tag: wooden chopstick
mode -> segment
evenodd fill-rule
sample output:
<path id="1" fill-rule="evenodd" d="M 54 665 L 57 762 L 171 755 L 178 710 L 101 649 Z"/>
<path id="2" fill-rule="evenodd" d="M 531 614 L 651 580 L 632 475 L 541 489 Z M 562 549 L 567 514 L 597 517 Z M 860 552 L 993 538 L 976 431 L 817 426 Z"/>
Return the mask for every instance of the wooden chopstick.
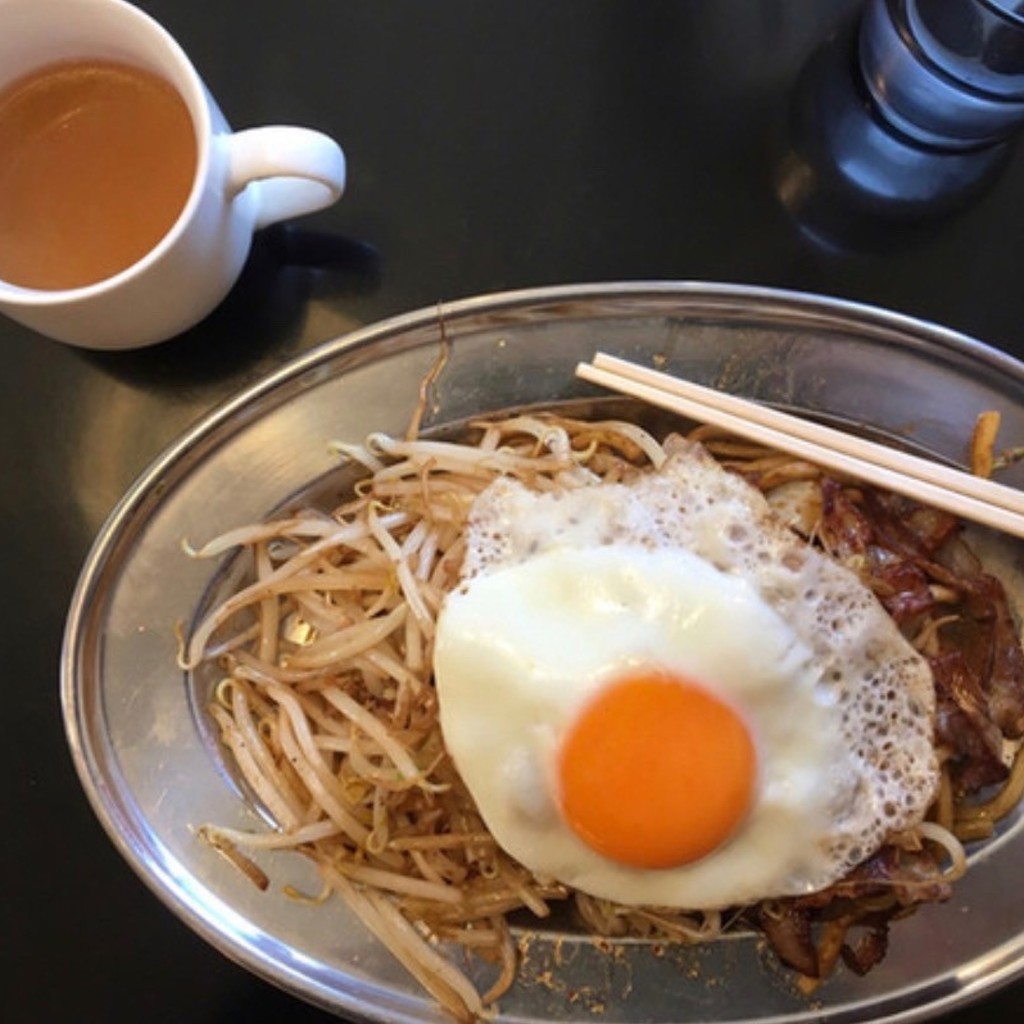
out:
<path id="1" fill-rule="evenodd" d="M 576 373 L 583 379 L 705 423 L 716 425 L 741 436 L 991 527 L 1024 537 L 1024 492 L 879 444 L 749 401 L 599 352 L 591 364 L 579 363 Z"/>

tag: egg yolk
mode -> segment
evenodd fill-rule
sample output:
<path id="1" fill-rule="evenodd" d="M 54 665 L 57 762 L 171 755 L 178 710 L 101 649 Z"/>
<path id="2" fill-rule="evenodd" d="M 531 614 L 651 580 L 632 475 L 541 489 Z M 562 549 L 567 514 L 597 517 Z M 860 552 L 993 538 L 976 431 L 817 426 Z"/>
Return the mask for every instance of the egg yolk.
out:
<path id="1" fill-rule="evenodd" d="M 703 688 L 687 680 L 666 674 L 650 673 L 618 679 L 602 691 L 577 717 L 560 747 L 558 769 L 562 813 L 568 826 L 593 850 L 624 865 L 650 869 L 675 867 L 701 858 L 726 841 L 744 817 L 752 801 L 756 771 L 756 755 L 751 735 L 736 711 Z"/>

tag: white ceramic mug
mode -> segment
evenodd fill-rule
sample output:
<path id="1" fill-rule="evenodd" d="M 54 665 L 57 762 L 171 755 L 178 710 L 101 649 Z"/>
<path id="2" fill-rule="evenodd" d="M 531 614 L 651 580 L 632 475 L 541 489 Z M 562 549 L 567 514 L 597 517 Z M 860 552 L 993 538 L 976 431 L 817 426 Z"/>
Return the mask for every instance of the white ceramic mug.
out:
<path id="1" fill-rule="evenodd" d="M 321 132 L 290 126 L 259 127 L 233 133 L 186 54 L 168 32 L 145 13 L 122 0 L 0 0 L 0 88 L 49 63 L 87 58 L 132 64 L 161 76 L 177 89 L 191 114 L 199 153 L 191 192 L 173 227 L 145 256 L 126 269 L 94 284 L 65 290 L 28 289 L 0 280 L 0 312 L 56 340 L 94 349 L 135 348 L 164 340 L 194 325 L 220 303 L 239 276 L 251 246 L 253 231 L 268 224 L 321 209 L 337 200 L 345 185 L 345 160 L 339 145 Z"/>

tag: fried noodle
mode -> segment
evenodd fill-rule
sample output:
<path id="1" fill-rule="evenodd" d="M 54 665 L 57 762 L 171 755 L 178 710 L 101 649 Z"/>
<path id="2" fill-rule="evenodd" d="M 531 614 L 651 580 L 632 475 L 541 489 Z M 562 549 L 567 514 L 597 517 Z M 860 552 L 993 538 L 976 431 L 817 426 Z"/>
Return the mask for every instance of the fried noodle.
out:
<path id="1" fill-rule="evenodd" d="M 430 671 L 435 618 L 459 576 L 467 517 L 474 498 L 499 475 L 513 476 L 538 492 L 620 480 L 663 464 L 666 447 L 635 424 L 524 415 L 472 425 L 472 443 L 370 437 L 363 446 L 335 445 L 339 455 L 368 473 L 344 503 L 328 512 L 308 508 L 231 532 L 189 553 L 212 558 L 239 547 L 249 554 L 251 579 L 198 623 L 180 657 L 187 670 L 215 664 L 221 676 L 210 711 L 237 769 L 277 827 L 263 834 L 204 825 L 200 835 L 245 870 L 245 850 L 292 848 L 314 861 L 323 880 L 457 1020 L 477 1020 L 514 982 L 517 960 L 506 915 L 524 909 L 543 919 L 555 902 L 573 900 L 581 925 L 595 934 L 690 942 L 707 940 L 731 928 L 756 928 L 811 987 L 842 958 L 856 971 L 866 970 L 884 954 L 889 920 L 921 902 L 944 899 L 966 864 L 957 829 L 968 838 L 989 832 L 1024 792 L 1024 757 L 1010 770 L 994 764 L 992 744 L 1021 734 L 1024 704 L 995 724 L 981 701 L 957 702 L 966 677 L 983 697 L 993 669 L 1010 668 L 1021 691 L 1018 656 L 993 649 L 1008 643 L 999 596 L 956 537 L 955 525 L 922 509 L 913 516 L 863 487 L 826 477 L 817 468 L 701 428 L 695 434 L 720 461 L 772 496 L 804 487 L 808 537 L 858 571 L 936 668 L 941 719 L 936 740 L 944 768 L 943 788 L 928 823 L 897 837 L 824 894 L 767 901 L 724 914 L 617 906 L 534 876 L 496 846 L 444 748 Z M 450 940 L 497 966 L 497 981 L 482 995 L 436 944 Z"/>

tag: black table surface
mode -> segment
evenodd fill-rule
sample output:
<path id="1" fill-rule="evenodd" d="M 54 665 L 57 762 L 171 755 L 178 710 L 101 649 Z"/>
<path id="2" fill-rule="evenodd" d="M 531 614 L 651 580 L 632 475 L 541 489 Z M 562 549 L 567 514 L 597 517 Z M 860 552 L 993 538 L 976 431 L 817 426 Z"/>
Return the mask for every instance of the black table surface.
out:
<path id="1" fill-rule="evenodd" d="M 243 277 L 219 310 L 188 334 L 146 350 L 99 354 L 60 345 L 0 318 L 0 460 L 5 669 L 0 756 L 0 1015 L 9 1022 L 327 1021 L 328 1015 L 258 980 L 204 943 L 160 904 L 117 854 L 87 805 L 66 748 L 58 695 L 59 652 L 68 600 L 89 545 L 122 492 L 166 445 L 219 401 L 301 351 L 382 317 L 469 295 L 532 286 L 593 281 L 683 279 L 757 284 L 822 293 L 882 306 L 946 325 L 1024 357 L 1024 286 L 1020 250 L 1024 211 L 1024 161 L 1010 149 L 954 203 L 943 198 L 949 160 L 919 161 L 909 179 L 848 187 L 865 166 L 884 179 L 885 153 L 831 162 L 821 141 L 842 115 L 826 112 L 815 141 L 814 106 L 829 88 L 805 84 L 807 68 L 824 59 L 840 77 L 848 72 L 847 27 L 857 3 L 819 0 L 647 0 L 563 0 L 559 3 L 396 0 L 150 0 L 140 4 L 179 37 L 235 128 L 283 122 L 317 126 L 341 141 L 350 162 L 349 191 L 334 208 L 258 237 Z M 1018 1019 L 1024 984 L 1019 982 L 947 1017 L 959 1023 Z M 854 91 L 853 114 L 871 115 Z"/>

